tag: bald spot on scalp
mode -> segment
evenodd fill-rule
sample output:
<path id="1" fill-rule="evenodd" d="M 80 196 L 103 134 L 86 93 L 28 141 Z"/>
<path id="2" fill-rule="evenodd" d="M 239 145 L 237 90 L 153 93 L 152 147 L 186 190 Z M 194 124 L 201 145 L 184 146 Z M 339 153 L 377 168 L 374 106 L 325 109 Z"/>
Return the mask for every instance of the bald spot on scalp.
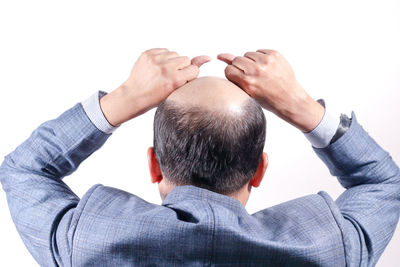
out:
<path id="1" fill-rule="evenodd" d="M 239 87 L 225 79 L 214 77 L 200 77 L 177 89 L 164 101 L 160 103 L 155 113 L 154 126 L 154 151 L 164 177 L 174 185 L 195 185 L 222 194 L 228 195 L 238 191 L 249 181 L 256 171 L 260 160 L 265 142 L 266 121 L 262 110 L 259 104 Z"/>
<path id="2" fill-rule="evenodd" d="M 250 96 L 235 84 L 225 79 L 210 76 L 208 77 L 201 77 L 191 81 L 176 90 L 168 96 L 167 101 L 171 101 L 180 106 L 189 107 L 195 106 L 208 111 L 227 112 L 229 113 L 234 112 L 240 112 L 245 101 L 250 99 Z"/>

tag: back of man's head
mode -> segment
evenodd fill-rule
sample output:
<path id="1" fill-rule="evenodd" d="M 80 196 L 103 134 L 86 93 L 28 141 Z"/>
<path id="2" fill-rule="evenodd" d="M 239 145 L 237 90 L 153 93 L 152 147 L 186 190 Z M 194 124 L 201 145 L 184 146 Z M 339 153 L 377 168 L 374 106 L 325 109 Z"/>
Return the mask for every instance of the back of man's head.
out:
<path id="1" fill-rule="evenodd" d="M 164 101 L 159 105 L 155 114 L 154 125 L 154 150 L 161 170 L 168 181 L 175 185 L 193 185 L 226 195 L 236 192 L 249 182 L 256 171 L 261 158 L 265 142 L 266 122 L 261 106 L 252 98 L 234 84 L 224 79 L 213 77 L 203 77 L 192 81 L 175 91 Z"/>

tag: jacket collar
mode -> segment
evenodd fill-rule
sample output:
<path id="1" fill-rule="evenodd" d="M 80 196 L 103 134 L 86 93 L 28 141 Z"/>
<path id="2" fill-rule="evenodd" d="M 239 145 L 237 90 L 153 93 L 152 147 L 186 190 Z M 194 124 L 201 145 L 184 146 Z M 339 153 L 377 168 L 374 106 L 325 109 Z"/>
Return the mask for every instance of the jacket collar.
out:
<path id="1" fill-rule="evenodd" d="M 164 206 L 173 205 L 185 200 L 199 200 L 206 201 L 210 203 L 216 203 L 227 208 L 232 210 L 238 213 L 243 212 L 247 213 L 246 209 L 240 201 L 226 195 L 221 194 L 202 188 L 190 185 L 184 185 L 182 186 L 177 186 L 173 188 L 163 201 L 162 204 Z"/>

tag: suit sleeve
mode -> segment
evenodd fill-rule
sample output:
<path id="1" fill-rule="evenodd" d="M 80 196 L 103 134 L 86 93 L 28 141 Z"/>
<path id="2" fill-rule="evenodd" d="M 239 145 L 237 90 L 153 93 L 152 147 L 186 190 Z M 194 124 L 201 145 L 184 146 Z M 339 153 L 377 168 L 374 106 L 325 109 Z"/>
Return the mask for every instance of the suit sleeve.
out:
<path id="1" fill-rule="evenodd" d="M 376 143 L 358 123 L 353 112 L 351 126 L 345 134 L 336 141 L 325 148 L 312 148 L 328 167 L 332 175 L 337 176 L 340 183 L 346 189 L 335 202 L 344 220 L 342 227 L 346 251 L 346 259 L 348 266 L 374 266 L 392 237 L 399 219 L 400 205 L 400 170 L 389 154 Z"/>
<path id="2" fill-rule="evenodd" d="M 6 194 L 11 216 L 24 243 L 37 262 L 42 266 L 53 266 L 58 265 L 69 266 L 69 259 L 74 231 L 79 215 L 76 211 L 76 207 L 85 205 L 61 179 L 77 169 L 81 162 L 102 146 L 111 134 L 107 134 L 99 130 L 91 121 L 80 102 L 73 107 L 61 114 L 58 118 L 45 122 L 32 132 L 29 138 L 20 145 L 12 152 L 5 157 L 0 169 L 0 181 Z"/>

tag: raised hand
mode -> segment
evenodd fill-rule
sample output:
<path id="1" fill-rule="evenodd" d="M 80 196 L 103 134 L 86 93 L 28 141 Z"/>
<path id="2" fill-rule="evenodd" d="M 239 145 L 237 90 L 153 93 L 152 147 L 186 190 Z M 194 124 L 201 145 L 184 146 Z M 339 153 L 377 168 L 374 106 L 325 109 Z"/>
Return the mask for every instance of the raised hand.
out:
<path id="1" fill-rule="evenodd" d="M 129 78 L 118 88 L 109 94 L 101 98 L 100 103 L 102 110 L 110 124 L 117 126 L 126 121 L 143 113 L 156 106 L 165 99 L 175 90 L 198 76 L 200 66 L 212 59 L 207 56 L 200 56 L 196 57 L 191 60 L 185 56 L 181 56 L 177 53 L 164 48 L 156 48 L 145 51 L 138 59 L 131 70 Z"/>
<path id="2" fill-rule="evenodd" d="M 316 127 L 323 117 L 324 109 L 319 103 L 312 99 L 296 80 L 293 70 L 285 58 L 275 50 L 262 49 L 255 52 L 248 52 L 241 56 L 235 56 L 231 54 L 219 54 L 217 58 L 229 64 L 225 70 L 225 74 L 228 79 L 240 87 L 259 102 L 262 107 L 274 113 L 286 121 L 297 127 L 304 132 L 310 131 Z"/>

